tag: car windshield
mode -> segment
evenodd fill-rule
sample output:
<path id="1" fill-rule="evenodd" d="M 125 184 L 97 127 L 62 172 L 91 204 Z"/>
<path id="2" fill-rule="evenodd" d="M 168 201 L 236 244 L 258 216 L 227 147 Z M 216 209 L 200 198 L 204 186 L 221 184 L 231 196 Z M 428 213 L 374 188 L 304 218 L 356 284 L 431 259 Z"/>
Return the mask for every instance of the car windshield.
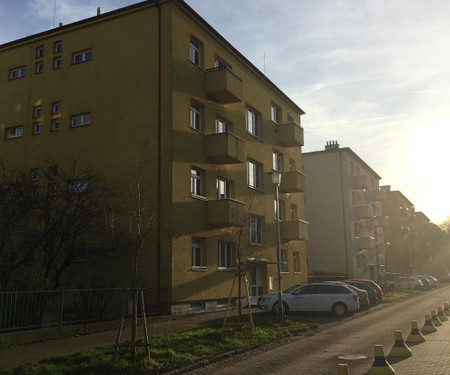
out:
<path id="1" fill-rule="evenodd" d="M 283 291 L 283 293 L 291 293 L 298 288 L 301 284 L 297 284 L 293 286 L 292 286 L 289 288 Z"/>

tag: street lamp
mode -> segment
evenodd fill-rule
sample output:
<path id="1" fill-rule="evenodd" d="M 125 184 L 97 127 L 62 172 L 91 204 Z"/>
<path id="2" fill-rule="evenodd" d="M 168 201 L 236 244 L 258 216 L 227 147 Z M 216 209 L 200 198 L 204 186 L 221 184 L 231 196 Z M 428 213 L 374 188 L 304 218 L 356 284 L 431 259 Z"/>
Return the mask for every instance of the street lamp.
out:
<path id="1" fill-rule="evenodd" d="M 282 302 L 281 279 L 281 262 L 280 239 L 280 206 L 279 193 L 279 189 L 281 182 L 281 172 L 277 171 L 273 171 L 271 177 L 276 190 L 276 210 L 275 215 L 277 234 L 277 258 L 278 280 L 278 305 L 279 311 L 280 323 L 283 323 L 283 315 L 284 315 Z"/>

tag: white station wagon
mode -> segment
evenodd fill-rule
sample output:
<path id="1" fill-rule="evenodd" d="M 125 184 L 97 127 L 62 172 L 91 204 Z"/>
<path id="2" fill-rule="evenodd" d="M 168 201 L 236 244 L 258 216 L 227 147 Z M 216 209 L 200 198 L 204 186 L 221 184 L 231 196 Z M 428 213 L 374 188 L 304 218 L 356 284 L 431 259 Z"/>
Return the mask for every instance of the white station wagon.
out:
<path id="1" fill-rule="evenodd" d="M 344 283 L 334 282 L 310 282 L 296 285 L 286 290 L 282 294 L 282 302 L 284 311 L 316 311 L 331 312 L 337 316 L 342 316 L 349 312 L 357 311 L 360 307 L 358 294 Z M 272 311 L 278 314 L 279 310 L 278 305 L 278 293 L 272 293 L 259 296 L 257 304 L 258 308 L 268 311 Z"/>

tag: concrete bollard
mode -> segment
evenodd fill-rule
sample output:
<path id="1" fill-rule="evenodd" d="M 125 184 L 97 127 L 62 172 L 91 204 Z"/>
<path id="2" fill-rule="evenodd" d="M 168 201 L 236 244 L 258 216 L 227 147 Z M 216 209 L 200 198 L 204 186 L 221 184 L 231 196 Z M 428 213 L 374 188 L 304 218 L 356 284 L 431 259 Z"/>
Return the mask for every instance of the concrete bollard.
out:
<path id="1" fill-rule="evenodd" d="M 426 340 L 422 333 L 419 331 L 417 322 L 418 321 L 415 320 L 411 321 L 411 331 L 406 341 L 408 343 L 421 343 L 426 341 Z"/>
<path id="2" fill-rule="evenodd" d="M 432 310 L 431 313 L 431 322 L 437 327 L 442 326 L 442 321 L 438 320 L 440 319 L 438 318 L 435 310 Z"/>
<path id="3" fill-rule="evenodd" d="M 409 357 L 413 354 L 412 353 L 410 349 L 405 343 L 403 339 L 401 330 L 396 330 L 395 333 L 395 341 L 394 345 L 389 354 L 392 357 L 400 358 Z"/>
<path id="4" fill-rule="evenodd" d="M 349 375 L 349 371 L 348 366 L 347 364 L 338 364 L 338 375 Z"/>
<path id="5" fill-rule="evenodd" d="M 425 321 L 424 325 L 421 330 L 422 333 L 428 333 L 437 332 L 437 328 L 436 327 L 432 322 L 429 314 L 426 314 L 425 317 Z"/>
<path id="6" fill-rule="evenodd" d="M 450 316 L 450 310 L 449 305 L 450 304 L 446 303 L 444 305 L 444 313 L 446 316 Z"/>
<path id="7" fill-rule="evenodd" d="M 386 375 L 395 374 L 395 371 L 386 360 L 383 350 L 383 346 L 381 345 L 375 345 L 375 358 L 374 362 L 372 366 L 367 373 L 367 375 Z"/>
<path id="8" fill-rule="evenodd" d="M 448 320 L 447 316 L 443 313 L 443 309 L 440 307 L 438 307 L 438 312 L 437 316 L 440 321 L 443 322 L 448 321 Z"/>

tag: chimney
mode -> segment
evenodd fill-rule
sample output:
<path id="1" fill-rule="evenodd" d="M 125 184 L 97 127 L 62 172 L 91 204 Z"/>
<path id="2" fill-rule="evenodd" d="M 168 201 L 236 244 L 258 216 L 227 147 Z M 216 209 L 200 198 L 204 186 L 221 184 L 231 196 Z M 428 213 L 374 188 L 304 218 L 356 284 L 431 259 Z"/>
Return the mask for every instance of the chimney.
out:
<path id="1" fill-rule="evenodd" d="M 325 149 L 326 151 L 335 150 L 339 149 L 339 145 L 337 141 L 328 141 L 327 143 L 326 141 Z"/>
<path id="2" fill-rule="evenodd" d="M 100 16 L 101 14 L 101 9 L 99 6 L 97 9 L 97 16 Z"/>

